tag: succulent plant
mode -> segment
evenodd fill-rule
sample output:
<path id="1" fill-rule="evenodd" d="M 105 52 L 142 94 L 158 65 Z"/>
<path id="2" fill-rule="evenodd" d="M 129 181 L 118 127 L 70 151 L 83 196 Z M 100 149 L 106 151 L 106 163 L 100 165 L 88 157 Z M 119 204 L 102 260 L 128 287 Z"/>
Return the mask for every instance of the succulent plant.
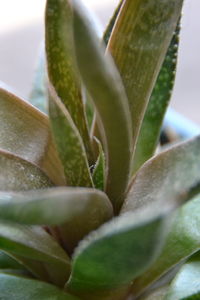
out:
<path id="1" fill-rule="evenodd" d="M 42 299 L 79 300 L 178 299 L 200 299 L 200 260 L 198 252 L 200 248 L 200 136 L 165 149 L 158 149 L 160 131 L 173 86 L 177 57 L 179 28 L 183 0 L 121 0 L 101 40 L 96 32 L 94 23 L 86 10 L 78 0 L 47 0 L 45 19 L 46 75 L 43 60 L 30 102 L 44 110 L 47 98 L 48 108 L 46 115 L 2 87 L 0 91 L 0 240 L 0 300 L 35 300 Z"/>

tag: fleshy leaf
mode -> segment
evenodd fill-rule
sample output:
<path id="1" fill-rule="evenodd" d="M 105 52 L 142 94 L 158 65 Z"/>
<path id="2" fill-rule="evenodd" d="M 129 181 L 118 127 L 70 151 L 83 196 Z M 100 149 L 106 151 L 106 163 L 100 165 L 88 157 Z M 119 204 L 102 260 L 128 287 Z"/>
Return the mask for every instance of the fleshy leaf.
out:
<path id="1" fill-rule="evenodd" d="M 187 262 L 183 266 L 178 273 L 172 282 L 166 297 L 165 296 L 164 300 L 192 300 L 199 299 L 200 297 L 200 257 L 199 253 L 197 253 Z"/>
<path id="2" fill-rule="evenodd" d="M 79 69 L 84 83 L 93 101 L 97 111 L 97 119 L 103 140 L 107 166 L 107 172 L 106 191 L 113 204 L 115 212 L 119 210 L 123 201 L 129 177 L 131 153 L 131 121 L 125 92 L 119 75 L 110 56 L 104 54 L 105 51 L 93 30 L 94 26 L 90 22 L 87 16 L 79 1 L 73 0 L 72 4 L 74 11 L 74 34 L 75 48 Z"/>
<path id="3" fill-rule="evenodd" d="M 180 21 L 178 24 L 167 52 L 166 56 L 159 74 L 147 107 L 138 138 L 136 146 L 136 151 L 134 155 L 133 164 L 133 174 L 137 171 L 141 165 L 153 155 L 158 143 L 161 128 L 163 120 L 171 95 L 174 83 L 176 66 L 177 62 L 178 47 L 180 26 Z"/>
<path id="4" fill-rule="evenodd" d="M 5 253 L 1 251 L 0 252 L 0 269 L 19 269 L 23 268 L 21 264 L 20 264 L 15 260 L 11 257 L 9 256 Z"/>
<path id="5" fill-rule="evenodd" d="M 31 279 L 27 279 L 22 277 L 14 276 L 3 273 L 0 273 L 0 286 L 1 296 L 0 296 L 2 300 L 40 300 L 38 299 L 47 300 L 79 300 L 81 299 L 74 296 L 64 292 L 56 287 L 50 284 L 35 280 Z"/>
<path id="6" fill-rule="evenodd" d="M 131 283 L 133 279 L 143 273 L 152 263 L 159 253 L 165 236 L 166 226 L 167 222 L 166 218 L 166 214 L 157 210 L 142 211 L 138 213 L 131 212 L 115 218 L 111 222 L 107 223 L 94 232 L 81 242 L 76 250 L 73 258 L 72 273 L 68 284 L 68 288 L 73 291 L 82 292 L 109 290 L 127 286 Z"/>
<path id="7" fill-rule="evenodd" d="M 69 113 L 57 95 L 53 87 L 50 84 L 49 89 L 49 112 L 51 124 L 58 152 L 63 165 L 65 175 L 68 186 L 76 186 L 89 187 L 93 186 L 92 180 L 90 172 L 87 158 L 85 150 L 82 139 Z"/>
<path id="8" fill-rule="evenodd" d="M 148 287 L 176 265 L 200 249 L 200 234 L 199 230 L 200 226 L 200 197 L 196 196 L 193 200 L 190 201 L 181 208 L 174 214 L 173 219 L 173 223 L 170 230 L 166 240 L 165 245 L 160 255 L 151 268 L 143 275 L 137 279 L 135 281 L 132 288 L 134 296 L 138 295 L 147 289 Z"/>
<path id="9" fill-rule="evenodd" d="M 4 150 L 12 153 L 39 166 L 43 170 L 45 171 L 54 183 L 61 185 L 65 184 L 62 167 L 53 143 L 48 120 L 46 116 L 24 101 L 4 89 L 0 88 L 0 139 L 0 148 Z"/>
<path id="10" fill-rule="evenodd" d="M 38 167 L 27 161 L 23 159 L 8 152 L 0 150 L 0 171 L 1 169 L 0 178 L 0 191 L 22 191 L 46 188 L 53 186 L 52 182 L 50 180 Z"/>
<path id="11" fill-rule="evenodd" d="M 44 51 L 43 47 L 42 46 L 40 53 L 38 61 L 38 65 L 36 69 L 35 76 L 32 88 L 30 95 L 29 100 L 30 103 L 41 111 L 47 114 L 48 112 L 47 105 L 48 101 L 46 83 L 47 76 L 46 71 L 46 67 Z"/>
<path id="12" fill-rule="evenodd" d="M 0 221 L 0 249 L 9 253 L 14 256 L 16 255 L 20 258 L 27 260 L 28 265 L 28 269 L 31 270 L 31 266 L 28 261 L 35 260 L 38 262 L 42 263 L 46 266 L 47 278 L 53 280 L 58 284 L 62 285 L 67 279 L 69 275 L 70 270 L 70 266 L 69 259 L 67 255 L 61 247 L 54 241 L 52 237 L 41 228 L 37 227 L 30 227 L 23 225 L 6 221 Z M 33 274 L 35 271 L 35 267 L 33 263 Z M 26 265 L 26 261 L 24 261 L 24 265 Z M 52 268 L 48 268 L 49 265 Z"/>
<path id="13" fill-rule="evenodd" d="M 96 188 L 101 190 L 104 191 L 105 187 L 105 158 L 101 143 L 96 139 L 95 139 L 99 149 L 99 154 L 96 162 L 94 168 L 92 175 L 93 180 L 95 187 Z"/>
<path id="14" fill-rule="evenodd" d="M 160 201 L 164 201 L 168 205 L 177 201 L 183 202 L 189 199 L 193 196 L 193 193 L 198 193 L 200 188 L 200 136 L 197 137 L 173 147 L 157 155 L 145 163 L 137 173 L 133 180 L 128 194 L 121 212 L 125 212 L 136 209 L 140 207 L 144 207 L 153 202 L 157 202 L 159 206 Z"/>
<path id="15" fill-rule="evenodd" d="M 7 220 L 26 224 L 45 225 L 57 225 L 72 221 L 76 217 L 81 217 L 81 215 L 85 215 L 85 222 L 88 222 L 87 218 L 92 220 L 94 227 L 98 226 L 112 217 L 112 207 L 109 200 L 106 195 L 106 194 L 98 190 L 85 188 L 75 188 L 68 187 L 64 188 L 54 188 L 43 190 L 22 193 L 4 192 L 0 192 L 0 219 Z"/>
<path id="16" fill-rule="evenodd" d="M 168 290 L 168 286 L 165 286 L 158 289 L 153 290 L 155 291 L 149 293 L 147 296 L 140 298 L 140 300 L 164 300 Z"/>
<path id="17" fill-rule="evenodd" d="M 112 56 L 121 75 L 127 94 L 132 118 L 133 128 L 133 141 L 136 142 L 139 131 L 146 107 L 154 86 L 157 77 L 165 56 L 181 12 L 183 0 L 152 0 L 148 1 L 144 0 L 125 0 L 116 23 L 108 44 L 108 49 Z"/>
<path id="18" fill-rule="evenodd" d="M 81 83 L 76 66 L 74 58 L 72 19 L 71 5 L 68 1 L 56 0 L 58 1 L 51 0 L 47 0 L 46 9 L 46 23 L 45 30 L 46 28 L 45 37 L 47 61 L 48 75 L 51 83 L 54 87 L 58 96 L 64 104 L 68 111 L 82 138 L 85 146 L 89 161 L 93 162 L 93 157 L 88 129 L 87 127 L 83 103 L 81 96 Z"/>

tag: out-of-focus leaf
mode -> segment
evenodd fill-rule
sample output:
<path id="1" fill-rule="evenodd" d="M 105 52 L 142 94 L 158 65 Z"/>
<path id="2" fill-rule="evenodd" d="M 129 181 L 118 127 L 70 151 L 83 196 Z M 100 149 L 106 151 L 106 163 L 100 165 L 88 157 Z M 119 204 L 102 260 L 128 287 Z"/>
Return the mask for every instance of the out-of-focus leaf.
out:
<path id="1" fill-rule="evenodd" d="M 139 134 L 136 146 L 136 151 L 134 155 L 133 164 L 133 174 L 137 171 L 141 165 L 153 155 L 157 145 L 163 120 L 171 95 L 174 83 L 176 66 L 177 63 L 178 45 L 180 26 L 180 21 L 178 24 L 167 52 L 166 56 L 159 74 L 148 104 L 142 124 Z"/>
<path id="2" fill-rule="evenodd" d="M 0 252 L 0 269 L 18 269 L 23 268 L 21 264 L 20 264 L 15 260 L 9 256 L 5 253 L 1 251 Z"/>
<path id="3" fill-rule="evenodd" d="M 38 189 L 43 188 L 47 188 L 53 186 L 52 182 L 50 180 L 38 167 L 27 161 L 23 159 L 8 152 L 0 150 L 0 191 L 22 191 Z"/>
<path id="4" fill-rule="evenodd" d="M 86 292 L 101 291 L 106 289 L 108 291 L 113 289 L 130 285 L 133 279 L 143 273 L 152 263 L 159 253 L 164 240 L 167 222 L 165 213 L 158 211 L 149 210 L 145 211 L 133 212 L 125 214 L 119 217 L 114 218 L 111 222 L 107 223 L 94 232 L 81 242 L 75 252 L 73 260 L 72 273 L 68 285 L 69 289 L 82 293 Z"/>
<path id="5" fill-rule="evenodd" d="M 46 83 L 46 69 L 45 56 L 43 47 L 42 47 L 39 55 L 38 64 L 37 69 L 36 67 L 35 77 L 30 95 L 29 100 L 30 103 L 37 108 L 43 112 L 47 114 L 48 112 L 47 105 L 48 101 Z"/>
<path id="6" fill-rule="evenodd" d="M 200 224 L 200 197 L 198 196 L 190 201 L 181 208 L 174 214 L 173 219 L 173 223 L 170 230 L 166 240 L 165 245 L 160 255 L 151 268 L 143 275 L 137 279 L 135 281 L 132 288 L 134 295 L 138 295 L 144 291 L 145 289 L 180 262 L 194 253 L 200 249 L 200 230 L 199 232 Z"/>
<path id="7" fill-rule="evenodd" d="M 97 119 L 103 140 L 107 166 L 107 172 L 106 191 L 113 204 L 115 212 L 119 211 L 123 201 L 129 177 L 131 153 L 131 122 L 130 113 L 128 107 L 128 101 L 119 75 L 109 54 L 105 57 L 104 50 L 93 31 L 94 26 L 89 22 L 87 15 L 82 8 L 79 1 L 72 1 L 72 5 L 74 10 L 74 33 L 75 49 L 77 57 L 77 61 L 82 78 L 85 85 L 94 102 L 97 112 Z"/>
<path id="8" fill-rule="evenodd" d="M 152 292 L 148 295 L 144 297 L 140 298 L 140 300 L 164 300 L 167 292 L 168 290 L 168 286 L 164 286 L 164 287 L 157 289 L 156 290 Z"/>
<path id="9" fill-rule="evenodd" d="M 67 250 L 71 252 L 81 238 L 107 221 L 113 216 L 112 205 L 107 197 L 104 193 L 94 189 L 78 188 L 55 188 L 57 189 L 52 189 L 33 192 L 19 193 L 0 193 L 0 219 L 7 220 L 28 224 L 35 224 L 56 225 L 65 224 L 60 227 L 59 231 L 62 232 L 63 242 L 65 242 Z"/>
<path id="10" fill-rule="evenodd" d="M 37 165 L 48 174 L 48 175 L 55 184 L 63 185 L 65 182 L 62 167 L 53 143 L 48 120 L 46 116 L 30 105 L 4 89 L 0 88 L 0 148 L 6 151 L 8 151 L 25 159 Z"/>
<path id="11" fill-rule="evenodd" d="M 132 117 L 133 129 L 133 141 L 136 142 L 139 131 L 146 107 L 154 86 L 158 74 L 165 56 L 181 12 L 183 0 L 139 0 L 135 1 L 131 0 L 125 0 L 116 23 L 108 44 L 108 50 L 112 55 L 122 78 L 128 98 Z"/>
<path id="12" fill-rule="evenodd" d="M 74 50 L 72 22 L 72 14 L 70 2 L 60 0 L 56 1 L 52 0 L 47 0 L 46 9 L 46 23 L 45 30 L 46 28 L 45 36 L 48 74 L 51 82 L 55 89 L 58 96 L 64 104 L 67 109 L 83 140 L 88 156 L 89 161 L 92 162 L 93 158 L 89 134 L 86 122 L 84 108 L 81 96 L 81 84 L 76 67 L 74 56 Z"/>
<path id="13" fill-rule="evenodd" d="M 107 45 L 113 29 L 117 18 L 119 14 L 121 8 L 124 1 L 125 0 L 120 0 L 120 1 L 117 7 L 114 12 L 114 13 L 109 22 L 107 26 L 103 36 L 103 40 L 105 43 Z"/>
<path id="14" fill-rule="evenodd" d="M 121 212 L 125 212 L 136 209 L 140 207 L 144 207 L 154 201 L 158 205 L 163 201 L 168 205 L 175 202 L 183 202 L 189 199 L 199 192 L 200 188 L 200 136 L 197 137 L 173 147 L 170 149 L 163 152 L 146 162 L 138 172 L 134 178 Z"/>
<path id="15" fill-rule="evenodd" d="M 49 89 L 49 112 L 51 124 L 58 152 L 63 165 L 65 175 L 68 186 L 78 186 L 89 187 L 93 186 L 92 179 L 90 172 L 87 158 L 85 150 L 82 139 L 69 113 L 57 95 L 53 87 L 50 84 Z"/>
<path id="16" fill-rule="evenodd" d="M 171 284 L 165 300 L 191 300 L 200 299 L 200 253 L 196 253 L 186 264 L 184 264 Z"/>
<path id="17" fill-rule="evenodd" d="M 99 154 L 96 162 L 94 168 L 92 175 L 93 180 L 95 188 L 99 189 L 103 191 L 104 191 L 105 187 L 105 158 L 101 143 L 96 139 L 95 139 L 99 149 Z"/>
<path id="18" fill-rule="evenodd" d="M 0 249 L 7 252 L 14 256 L 16 255 L 25 259 L 35 260 L 45 265 L 48 279 L 49 277 L 57 283 L 62 285 L 67 279 L 69 275 L 70 270 L 70 266 L 69 259 L 67 255 L 64 251 L 53 239 L 53 238 L 41 228 L 37 227 L 30 227 L 23 225 L 6 221 L 0 221 Z M 31 270 L 33 267 L 33 273 L 35 272 L 35 268 L 34 263 L 31 269 L 31 266 L 28 261 L 28 268 Z M 26 263 L 24 260 L 24 266 Z M 52 268 L 48 268 L 49 265 Z"/>
<path id="19" fill-rule="evenodd" d="M 0 273 L 0 292 L 1 290 L 0 299 L 3 300 L 40 300 L 38 299 L 47 300 L 79 300 L 81 299 L 66 293 L 54 286 L 40 281 L 9 275 L 4 273 Z"/>

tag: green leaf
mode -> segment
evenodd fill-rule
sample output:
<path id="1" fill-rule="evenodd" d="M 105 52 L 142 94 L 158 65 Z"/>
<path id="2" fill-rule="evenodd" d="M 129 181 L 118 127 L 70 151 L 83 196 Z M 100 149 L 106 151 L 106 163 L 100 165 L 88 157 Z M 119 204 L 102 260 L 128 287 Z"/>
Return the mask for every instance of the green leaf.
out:
<path id="1" fill-rule="evenodd" d="M 48 174 L 48 175 L 55 184 L 62 185 L 65 183 L 62 167 L 53 143 L 49 125 L 49 122 L 47 117 L 29 104 L 7 91 L 0 87 L 0 137 L 1 135 L 0 144 L 0 148 L 3 150 L 8 151 L 29 161 L 37 165 Z"/>
<path id="2" fill-rule="evenodd" d="M 28 269 L 34 273 L 38 271 L 38 266 L 30 263 L 32 261 L 36 261 L 43 264 L 46 268 L 48 279 L 50 278 L 58 284 L 60 283 L 60 285 L 64 284 L 68 277 L 69 276 L 70 268 L 69 258 L 62 248 L 54 241 L 52 237 L 41 228 L 37 227 L 30 227 L 23 225 L 6 221 L 0 221 L 0 249 L 10 254 L 14 257 L 16 256 L 22 259 L 22 263 L 27 264 Z"/>
<path id="3" fill-rule="evenodd" d="M 174 83 L 177 60 L 179 37 L 180 25 L 180 21 L 179 21 L 175 31 L 164 61 L 162 67 L 160 71 L 155 85 L 150 99 L 148 104 L 142 124 L 139 134 L 136 147 L 136 151 L 134 155 L 133 166 L 133 173 L 135 173 L 145 161 L 149 159 L 153 155 L 158 143 L 161 128 L 163 120 L 171 95 Z"/>
<path id="4" fill-rule="evenodd" d="M 80 135 L 69 113 L 66 109 L 54 90 L 53 86 L 49 85 L 49 112 L 51 124 L 56 144 L 60 158 L 63 164 L 64 171 L 68 187 L 69 186 L 76 186 L 89 187 L 93 186 L 93 184 L 90 172 L 87 158 L 84 146 Z"/>
<path id="5" fill-rule="evenodd" d="M 84 292 L 95 291 L 110 290 L 129 285 L 133 279 L 143 273 L 152 263 L 159 253 L 165 236 L 166 226 L 166 214 L 158 212 L 155 207 L 151 210 L 128 213 L 115 218 L 98 229 L 81 242 L 76 250 L 73 258 L 72 273 L 67 286 L 71 291 Z"/>
<path id="6" fill-rule="evenodd" d="M 46 79 L 47 79 L 45 58 L 44 51 L 43 47 L 42 46 L 40 53 L 38 61 L 38 65 L 35 74 L 35 76 L 32 88 L 30 95 L 29 100 L 30 103 L 41 111 L 47 114 L 48 113 L 47 106 L 48 101 L 46 83 Z"/>
<path id="7" fill-rule="evenodd" d="M 145 163 L 137 173 L 133 180 L 128 194 L 121 212 L 131 211 L 140 207 L 144 207 L 153 202 L 157 203 L 157 206 L 164 202 L 168 205 L 175 203 L 182 202 L 182 203 L 191 198 L 194 194 L 198 194 L 200 190 L 200 174 L 199 170 L 200 166 L 200 136 L 199 136 L 173 147 L 157 155 Z"/>
<path id="8" fill-rule="evenodd" d="M 7 275 L 9 274 L 0 273 L 0 292 L 1 294 L 0 299 L 3 300 L 40 300 L 38 299 L 45 300 L 80 300 L 80 299 L 67 293 L 65 293 L 61 290 L 50 284 L 49 284 L 35 280 L 22 278 L 17 276 Z"/>
<path id="9" fill-rule="evenodd" d="M 181 208 L 174 214 L 173 219 L 173 223 L 169 233 L 166 240 L 165 245 L 160 255 L 152 267 L 143 275 L 137 279 L 135 281 L 132 288 L 134 295 L 138 295 L 144 291 L 145 289 L 180 262 L 194 253 L 200 249 L 200 234 L 199 230 L 200 226 L 200 197 L 198 196 L 190 201 Z"/>
<path id="10" fill-rule="evenodd" d="M 0 269 L 19 269 L 23 268 L 21 264 L 20 264 L 15 260 L 11 257 L 5 253 L 1 251 L 0 252 Z"/>
<path id="11" fill-rule="evenodd" d="M 140 298 L 140 300 L 164 300 L 165 298 L 165 296 L 168 290 L 168 286 L 165 286 L 158 289 L 154 289 L 156 290 L 150 293 L 148 293 L 148 295 L 144 297 Z"/>
<path id="12" fill-rule="evenodd" d="M 192 300 L 199 299 L 200 295 L 200 254 L 198 253 L 197 253 L 185 264 L 183 266 L 180 270 L 171 284 L 165 300 Z"/>
<path id="13" fill-rule="evenodd" d="M 109 200 L 106 195 L 106 194 L 98 190 L 85 188 L 72 188 L 68 187 L 66 188 L 53 188 L 44 190 L 20 193 L 16 193 L 8 192 L 10 193 L 0 192 L 0 219 L 7 220 L 26 224 L 49 225 L 57 225 L 72 221 L 74 218 L 84 216 L 86 223 L 90 218 L 95 227 L 110 219 L 112 216 L 112 207 Z"/>
<path id="14" fill-rule="evenodd" d="M 108 50 L 111 54 L 121 75 L 127 94 L 132 118 L 133 128 L 133 141 L 136 142 L 139 131 L 146 107 L 154 86 L 157 77 L 165 56 L 181 12 L 183 0 L 139 0 L 135 1 L 129 0 L 125 0 L 116 23 L 108 44 Z"/>
<path id="15" fill-rule="evenodd" d="M 105 158 L 101 143 L 96 138 L 95 140 L 98 145 L 99 150 L 99 154 L 96 162 L 94 168 L 92 175 L 93 180 L 95 187 L 96 188 L 101 190 L 104 191 L 105 187 Z"/>
<path id="16" fill-rule="evenodd" d="M 81 83 L 76 66 L 74 56 L 72 21 L 72 15 L 71 6 L 68 1 L 56 0 L 47 0 L 46 9 L 46 16 L 45 37 L 48 73 L 49 79 L 55 89 L 58 96 L 64 104 L 67 109 L 83 140 L 90 163 L 93 161 L 93 155 L 91 147 L 90 139 L 85 116 L 84 108 L 81 96 Z"/>
<path id="17" fill-rule="evenodd" d="M 94 26 L 90 22 L 79 2 L 80 1 L 72 1 L 74 13 L 74 33 L 75 49 L 77 57 L 77 61 L 82 78 L 85 85 L 94 102 L 97 111 L 99 128 L 103 139 L 107 165 L 107 172 L 106 191 L 113 204 L 115 212 L 119 210 L 122 204 L 126 190 L 129 177 L 129 173 L 131 156 L 131 121 L 125 92 L 118 73 L 109 54 L 104 55 L 105 50 L 101 45 L 93 31 Z"/>
<path id="18" fill-rule="evenodd" d="M 23 191 L 51 187 L 53 185 L 50 180 L 38 167 L 27 161 L 23 159 L 8 152 L 0 150 L 0 168 L 1 172 L 0 177 L 0 191 Z"/>

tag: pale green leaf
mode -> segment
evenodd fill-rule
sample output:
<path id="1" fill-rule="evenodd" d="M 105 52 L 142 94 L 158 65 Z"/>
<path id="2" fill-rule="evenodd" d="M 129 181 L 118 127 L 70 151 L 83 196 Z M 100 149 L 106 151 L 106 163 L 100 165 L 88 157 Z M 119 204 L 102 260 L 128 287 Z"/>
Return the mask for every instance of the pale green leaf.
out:
<path id="1" fill-rule="evenodd" d="M 0 191 L 22 191 L 46 188 L 53 186 L 52 182 L 50 180 L 38 167 L 31 163 L 23 159 L 8 152 L 0 150 L 0 171 L 1 169 L 0 178 Z"/>
<path id="2" fill-rule="evenodd" d="M 15 257 L 16 256 L 22 259 L 22 263 L 26 264 L 26 260 L 29 271 L 33 269 L 33 273 L 37 272 L 39 266 L 32 264 L 31 266 L 31 261 L 36 261 L 46 265 L 47 278 L 49 279 L 49 277 L 57 283 L 55 284 L 63 284 L 67 279 L 69 275 L 70 270 L 70 266 L 69 259 L 67 255 L 64 251 L 50 235 L 46 233 L 44 229 L 37 227 L 30 227 L 23 225 L 6 221 L 0 221 L 0 249 L 7 252 Z"/>
<path id="3" fill-rule="evenodd" d="M 74 296 L 64 292 L 56 287 L 50 284 L 35 280 L 31 279 L 28 279 L 16 276 L 9 275 L 4 273 L 0 273 L 0 299 L 3 300 L 40 300 L 38 299 L 45 300 L 79 300 L 81 299 Z"/>
<path id="4" fill-rule="evenodd" d="M 178 48 L 180 25 L 179 21 L 178 24 L 167 52 L 166 56 L 159 74 L 148 104 L 139 134 L 136 146 L 136 151 L 134 155 L 133 164 L 133 174 L 137 171 L 141 165 L 153 155 L 156 149 L 158 142 L 161 128 L 164 116 L 169 103 L 174 83 L 178 52 Z"/>
<path id="5" fill-rule="evenodd" d="M 64 104 L 67 109 L 83 140 L 88 156 L 89 161 L 92 162 L 93 158 L 89 134 L 86 122 L 84 108 L 81 96 L 81 83 L 76 66 L 74 56 L 72 20 L 71 4 L 67 1 L 57 0 L 47 0 L 46 9 L 45 43 L 46 47 L 47 62 L 48 74 L 50 81 L 54 87 L 58 96 Z"/>
<path id="6" fill-rule="evenodd" d="M 65 184 L 62 167 L 53 143 L 49 125 L 49 122 L 47 117 L 29 104 L 7 91 L 1 88 L 0 89 L 0 148 L 3 150 L 8 151 L 16 155 L 37 165 L 48 174 L 54 183 L 61 185 Z"/>
<path id="7" fill-rule="evenodd" d="M 140 207 L 144 207 L 153 202 L 160 206 L 160 202 L 170 205 L 170 203 L 179 202 L 184 202 L 193 196 L 193 194 L 198 193 L 200 188 L 200 136 L 199 136 L 173 147 L 157 155 L 145 163 L 133 179 L 130 189 L 121 212 L 125 212 L 136 209 Z"/>
<path id="8" fill-rule="evenodd" d="M 160 211 L 156 211 L 154 206 L 153 210 L 142 211 L 138 213 L 131 212 L 115 218 L 111 222 L 107 223 L 94 232 L 80 243 L 74 254 L 72 268 L 72 274 L 69 281 L 68 286 L 70 290 L 82 292 L 97 291 L 110 290 L 129 285 L 133 279 L 143 273 L 152 263 L 159 253 L 164 240 L 167 222 L 165 213 L 160 213 Z"/>
<path id="9" fill-rule="evenodd" d="M 143 275 L 137 279 L 135 281 L 132 288 L 134 295 L 138 295 L 144 291 L 149 286 L 157 280 L 176 265 L 200 249 L 200 230 L 199 232 L 200 224 L 200 196 L 195 196 L 197 197 L 190 201 L 181 208 L 174 214 L 173 219 L 173 223 L 170 230 L 166 240 L 165 245 L 160 255 L 151 268 Z"/>
<path id="10" fill-rule="evenodd" d="M 92 175 L 93 180 L 95 188 L 99 189 L 103 191 L 104 191 L 105 187 L 105 156 L 102 147 L 101 142 L 96 139 L 95 138 L 97 145 L 98 143 L 99 154 L 96 162 L 94 166 L 94 169 Z"/>
<path id="11" fill-rule="evenodd" d="M 74 33 L 75 49 L 77 57 L 77 61 L 83 81 L 93 101 L 97 111 L 97 119 L 103 140 L 107 166 L 106 170 L 107 172 L 106 191 L 113 204 L 115 212 L 119 210 L 122 204 L 126 190 L 129 177 L 129 173 L 131 156 L 131 124 L 130 113 L 128 107 L 128 102 L 121 80 L 110 56 L 104 54 L 105 51 L 98 40 L 94 31 L 94 27 L 90 22 L 87 16 L 79 1 L 72 1 L 74 12 Z"/>
<path id="12" fill-rule="evenodd" d="M 183 266 L 178 273 L 175 278 L 172 282 L 166 297 L 165 296 L 164 300 L 196 300 L 200 298 L 200 257 L 199 253 L 197 253 L 185 264 Z"/>
<path id="13" fill-rule="evenodd" d="M 133 128 L 133 141 L 136 142 L 138 134 L 147 104 L 151 94 L 159 71 L 161 67 L 181 12 L 183 0 L 135 0 L 124 0 L 123 5 L 108 44 L 108 49 L 112 56 L 121 75 L 127 94 L 132 118 Z"/>
<path id="14" fill-rule="evenodd" d="M 53 87 L 50 84 L 49 89 L 49 112 L 51 124 L 58 152 L 63 165 L 65 175 L 68 186 L 76 186 L 89 187 L 93 186 L 92 178 L 90 172 L 87 158 L 85 149 L 83 143 L 82 139 L 69 113 L 64 106 L 60 99 L 57 95 Z"/>
<path id="15" fill-rule="evenodd" d="M 34 106 L 43 112 L 47 114 L 48 112 L 47 105 L 48 101 L 46 84 L 47 76 L 44 50 L 42 46 L 38 60 L 38 64 L 35 72 L 35 76 L 31 92 L 28 101 Z"/>

